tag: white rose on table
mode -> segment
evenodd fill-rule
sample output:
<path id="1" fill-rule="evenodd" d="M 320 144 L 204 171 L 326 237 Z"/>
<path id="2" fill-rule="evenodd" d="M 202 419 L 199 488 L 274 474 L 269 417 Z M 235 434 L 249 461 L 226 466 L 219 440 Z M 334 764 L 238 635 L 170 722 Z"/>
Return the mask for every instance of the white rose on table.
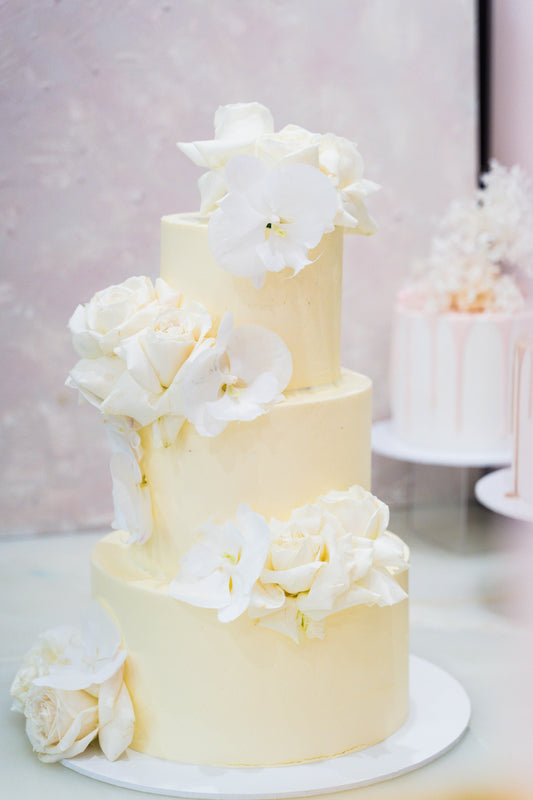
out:
<path id="1" fill-rule="evenodd" d="M 73 757 L 84 751 L 88 745 L 98 735 L 98 700 L 85 691 L 63 691 L 45 687 L 31 686 L 27 697 L 24 712 L 26 719 L 26 732 L 34 750 L 42 761 L 50 762 Z"/>
<path id="2" fill-rule="evenodd" d="M 130 744 L 133 734 L 134 714 L 130 696 L 123 680 L 124 663 L 127 655 L 120 645 L 120 633 L 114 622 L 96 601 L 87 610 L 83 617 L 81 630 L 65 627 L 53 629 L 41 635 L 24 660 L 12 684 L 11 693 L 14 698 L 14 710 L 22 711 L 26 718 L 26 730 L 33 747 L 42 761 L 53 762 L 80 754 L 96 736 L 104 754 L 110 761 L 118 758 Z"/>
<path id="3" fill-rule="evenodd" d="M 84 358 L 96 358 L 102 355 L 111 355 L 122 341 L 150 324 L 158 313 L 160 304 L 164 303 L 179 307 L 180 295 L 173 290 L 161 279 L 157 279 L 155 287 L 147 276 L 130 277 L 121 284 L 111 286 L 96 293 L 88 303 L 77 307 L 69 322 L 75 349 Z"/>

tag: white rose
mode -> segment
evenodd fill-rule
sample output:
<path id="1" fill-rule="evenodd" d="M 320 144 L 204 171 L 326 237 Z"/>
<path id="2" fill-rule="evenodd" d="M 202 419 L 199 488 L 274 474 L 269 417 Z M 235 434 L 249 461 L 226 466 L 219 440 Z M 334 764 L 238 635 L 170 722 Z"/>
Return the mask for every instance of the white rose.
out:
<path id="1" fill-rule="evenodd" d="M 161 279 L 157 279 L 155 289 L 149 278 L 143 276 L 129 278 L 121 284 L 112 286 L 96 293 L 89 303 L 77 307 L 69 322 L 75 349 L 83 358 L 96 358 L 101 355 L 110 355 L 121 341 L 150 324 L 158 312 L 158 303 L 163 302 L 179 305 L 180 296 L 172 290 Z"/>
<path id="2" fill-rule="evenodd" d="M 182 308 L 162 307 L 150 325 L 130 337 L 115 349 L 116 355 L 125 367 L 109 394 L 101 404 L 102 411 L 107 414 L 131 417 L 142 426 L 148 425 L 164 415 L 183 415 L 181 387 L 184 366 L 197 347 L 203 342 L 212 325 L 211 317 L 203 305 L 191 302 Z"/>
<path id="3" fill-rule="evenodd" d="M 387 532 L 388 508 L 375 496 L 356 485 L 346 491 L 333 491 L 319 498 L 316 503 L 294 510 L 288 522 L 271 521 L 272 540 L 267 561 L 252 595 L 249 614 L 262 625 L 283 633 L 298 642 L 302 637 L 315 638 L 324 636 L 324 621 L 331 614 L 361 604 L 393 605 L 407 596 L 393 576 L 406 569 L 408 564 L 408 550 L 398 538 Z"/>
<path id="4" fill-rule="evenodd" d="M 322 533 L 325 517 L 324 512 L 315 506 L 309 505 L 293 512 L 288 522 L 271 521 L 272 541 L 266 566 L 261 575 L 262 584 L 277 584 L 286 592 L 293 595 L 310 589 L 316 574 L 328 558 Z"/>
<path id="5" fill-rule="evenodd" d="M 389 510 L 386 504 L 358 485 L 354 485 L 348 491 L 332 491 L 318 499 L 317 504 L 324 509 L 338 518 L 346 531 L 355 537 L 375 539 L 387 529 L 389 520 Z"/>
<path id="6" fill-rule="evenodd" d="M 265 135 L 258 139 L 254 154 L 271 167 L 276 166 L 281 162 L 285 164 L 294 163 L 304 163 L 319 168 L 319 161 L 320 135 L 312 133 L 297 125 L 289 124 L 278 132 Z"/>
<path id="7" fill-rule="evenodd" d="M 364 167 L 364 162 L 355 144 L 342 137 L 327 133 L 321 137 L 320 146 L 319 162 L 321 171 L 329 178 L 337 190 L 339 199 L 339 208 L 334 224 L 344 228 L 346 232 L 368 235 L 376 232 L 376 224 L 366 208 L 364 200 L 380 189 L 377 184 L 363 177 Z"/>
<path id="8" fill-rule="evenodd" d="M 309 165 L 323 172 L 330 180 L 337 192 L 338 208 L 334 223 L 349 232 L 368 234 L 375 232 L 377 226 L 365 207 L 365 199 L 380 187 L 363 177 L 364 164 L 356 145 L 343 138 L 330 133 L 323 135 L 313 133 L 298 125 L 290 124 L 275 133 L 271 112 L 259 103 L 226 105 L 219 108 L 215 116 L 215 136 L 213 140 L 179 144 L 180 149 L 197 165 L 209 169 L 199 180 L 201 196 L 201 214 L 212 214 L 228 191 L 225 168 L 233 156 L 244 153 L 256 156 L 269 167 L 299 163 Z"/>
<path id="9" fill-rule="evenodd" d="M 130 696 L 123 681 L 124 662 L 127 654 L 121 647 L 120 631 L 112 619 L 99 603 L 93 602 L 84 612 L 80 629 L 65 626 L 53 629 L 41 635 L 25 657 L 11 687 L 15 709 L 25 714 L 27 734 L 40 759 L 49 762 L 72 757 L 82 752 L 98 734 L 101 748 L 108 759 L 115 760 L 129 745 L 133 736 L 134 714 Z"/>
<path id="10" fill-rule="evenodd" d="M 60 626 L 40 635 L 31 649 L 27 652 L 11 686 L 10 692 L 14 700 L 13 710 L 23 712 L 27 696 L 34 680 L 47 674 L 53 665 L 64 664 L 68 660 L 65 654 L 72 646 L 75 636 L 74 630 L 66 626 Z"/>
<path id="11" fill-rule="evenodd" d="M 98 701 L 84 690 L 68 691 L 32 685 L 27 695 L 24 711 L 26 718 L 26 731 L 34 750 L 42 761 L 51 762 L 73 757 L 82 752 L 98 734 Z"/>
<path id="12" fill-rule="evenodd" d="M 197 165 L 212 170 L 223 167 L 234 154 L 245 152 L 252 152 L 256 139 L 262 135 L 273 131 L 273 121 L 271 113 L 266 107 L 256 102 L 230 104 L 218 107 L 214 117 L 215 136 L 213 140 L 198 141 L 190 143 L 178 143 L 178 147 Z"/>

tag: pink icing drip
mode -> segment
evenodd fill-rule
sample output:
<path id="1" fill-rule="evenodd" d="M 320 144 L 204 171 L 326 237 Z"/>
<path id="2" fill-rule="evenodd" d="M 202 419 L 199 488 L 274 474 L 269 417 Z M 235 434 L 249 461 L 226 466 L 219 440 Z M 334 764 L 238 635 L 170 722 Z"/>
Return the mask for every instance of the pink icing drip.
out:
<path id="1" fill-rule="evenodd" d="M 432 408 L 436 408 L 438 400 L 437 389 L 437 365 L 438 325 L 439 319 L 437 315 L 434 315 L 429 318 L 431 354 L 430 375 L 430 400 Z"/>
<path id="2" fill-rule="evenodd" d="M 524 378 L 525 364 L 525 358 L 528 353 L 530 366 L 529 375 L 529 383 L 526 393 L 525 401 L 528 419 L 531 419 L 533 411 L 533 350 L 525 341 L 517 342 L 514 353 L 513 366 L 512 411 L 512 426 L 514 434 L 513 485 L 513 491 L 507 495 L 513 497 L 519 497 L 520 449 L 520 409 L 522 402 L 522 382 Z"/>
<path id="3" fill-rule="evenodd" d="M 525 353 L 525 349 L 520 345 L 515 348 L 513 368 L 512 417 L 512 426 L 514 430 L 514 471 L 513 492 L 508 496 L 518 497 L 519 457 L 520 425 L 520 418 L 519 411 L 521 395 L 521 391 L 522 371 Z"/>
<path id="4" fill-rule="evenodd" d="M 466 315 L 463 317 L 458 317 L 454 322 L 453 328 L 456 353 L 456 395 L 455 399 L 456 413 L 456 432 L 462 431 L 463 423 L 464 378 L 466 345 L 469 335 L 474 323 L 474 319 Z"/>
<path id="5" fill-rule="evenodd" d="M 411 318 L 407 315 L 405 322 L 406 346 L 405 350 L 406 356 L 405 372 L 406 376 L 405 385 L 405 395 L 404 399 L 405 405 L 405 417 L 406 429 L 410 432 L 412 424 L 411 393 L 411 383 L 410 376 L 412 360 L 412 326 L 413 322 Z"/>
<path id="6" fill-rule="evenodd" d="M 508 319 L 500 321 L 499 328 L 502 339 L 502 372 L 501 391 L 502 395 L 501 402 L 502 411 L 501 422 L 501 435 L 506 436 L 509 430 L 509 402 L 508 387 L 509 365 L 511 350 L 512 319 Z"/>

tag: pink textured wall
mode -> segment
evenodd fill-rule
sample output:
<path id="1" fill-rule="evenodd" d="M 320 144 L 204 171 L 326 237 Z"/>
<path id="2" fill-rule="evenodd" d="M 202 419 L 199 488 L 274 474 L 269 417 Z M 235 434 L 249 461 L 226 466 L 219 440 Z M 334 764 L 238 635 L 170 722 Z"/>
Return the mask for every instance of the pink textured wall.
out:
<path id="1" fill-rule="evenodd" d="M 492 109 L 492 154 L 505 165 L 520 163 L 533 178 L 533 52 L 531 46 L 531 40 L 533 33 L 533 4 L 528 0 L 493 0 L 493 86 Z"/>
<path id="2" fill-rule="evenodd" d="M 367 163 L 367 175 L 384 186 L 372 206 L 381 228 L 374 238 L 347 237 L 343 341 L 344 364 L 369 374 L 375 380 L 375 418 L 387 414 L 388 337 L 393 296 L 414 258 L 424 254 L 433 221 L 453 197 L 471 190 L 475 172 L 474 14 L 471 0 L 261 0 L 179 0 L 68 0 L 9 0 L 0 4 L 0 118 L 3 130 L 0 158 L 0 291 L 2 342 L 0 520 L 2 533 L 64 529 L 104 524 L 112 517 L 106 446 L 98 413 L 86 406 L 78 407 L 75 393 L 62 385 L 75 357 L 65 325 L 74 307 L 99 289 L 133 274 L 157 275 L 159 240 L 158 221 L 161 214 L 198 208 L 197 169 L 175 149 L 175 141 L 211 137 L 213 112 L 220 103 L 257 99 L 272 108 L 278 127 L 292 121 L 319 132 L 330 130 L 357 141 Z"/>

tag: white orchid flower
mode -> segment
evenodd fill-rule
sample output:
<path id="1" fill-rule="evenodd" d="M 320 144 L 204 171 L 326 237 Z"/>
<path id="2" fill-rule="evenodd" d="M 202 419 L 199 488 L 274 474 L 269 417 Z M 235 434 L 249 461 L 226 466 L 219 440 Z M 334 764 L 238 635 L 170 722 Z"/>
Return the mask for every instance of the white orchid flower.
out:
<path id="1" fill-rule="evenodd" d="M 129 535 L 129 542 L 143 543 L 150 538 L 153 528 L 152 502 L 150 489 L 143 475 L 141 468 L 142 449 L 140 437 L 131 418 L 121 417 L 106 418 L 106 430 L 112 453 L 110 463 L 113 490 L 114 518 L 112 525 L 114 529 L 127 531 Z"/>
<path id="2" fill-rule="evenodd" d="M 281 394 L 289 382 L 292 372 L 292 360 L 289 350 L 279 336 L 264 328 L 253 325 L 242 325 L 233 329 L 233 316 L 228 312 L 221 321 L 215 344 L 206 343 L 190 361 L 185 371 L 181 388 L 184 414 L 202 436 L 214 436 L 219 434 L 231 420 L 252 420 L 263 414 L 276 402 L 281 399 Z"/>
<path id="3" fill-rule="evenodd" d="M 43 636 L 63 640 L 63 650 L 59 659 L 53 663 L 49 664 L 46 673 L 35 677 L 33 681 L 34 685 L 72 691 L 83 689 L 102 684 L 114 675 L 124 664 L 127 654 L 121 647 L 121 635 L 118 627 L 107 611 L 97 601 L 92 601 L 82 613 L 80 630 L 65 628 L 54 629 Z"/>
<path id="4" fill-rule="evenodd" d="M 245 612 L 249 605 L 254 586 L 263 568 L 270 544 L 270 530 L 266 521 L 261 515 L 254 512 L 245 504 L 241 504 L 237 511 L 235 522 L 229 521 L 220 526 L 209 522 L 201 528 L 205 536 L 182 558 L 180 571 L 168 587 L 171 596 L 195 606 L 217 609 L 220 622 L 230 622 Z"/>
<path id="5" fill-rule="evenodd" d="M 225 178 L 228 192 L 209 221 L 208 234 L 211 251 L 220 266 L 235 275 L 249 277 L 256 288 L 261 288 L 268 271 L 279 272 L 288 267 L 296 274 L 311 262 L 308 252 L 318 245 L 324 234 L 333 230 L 338 207 L 337 195 L 330 181 L 318 170 L 306 164 L 288 164 L 270 170 L 258 158 L 248 155 L 238 155 L 229 160 L 225 170 Z"/>
<path id="6" fill-rule="evenodd" d="M 215 136 L 213 140 L 179 144 L 180 149 L 197 165 L 209 169 L 199 180 L 201 195 L 201 214 L 211 214 L 228 191 L 224 167 L 234 155 L 245 153 L 256 156 L 269 168 L 291 164 L 308 164 L 326 175 L 336 190 L 338 207 L 334 223 L 346 232 L 368 235 L 376 231 L 376 225 L 365 206 L 365 199 L 379 189 L 378 185 L 363 177 L 364 162 L 355 144 L 332 133 L 320 134 L 313 133 L 298 125 L 290 124 L 275 133 L 271 112 L 259 103 L 240 103 L 221 107 L 215 113 Z"/>

